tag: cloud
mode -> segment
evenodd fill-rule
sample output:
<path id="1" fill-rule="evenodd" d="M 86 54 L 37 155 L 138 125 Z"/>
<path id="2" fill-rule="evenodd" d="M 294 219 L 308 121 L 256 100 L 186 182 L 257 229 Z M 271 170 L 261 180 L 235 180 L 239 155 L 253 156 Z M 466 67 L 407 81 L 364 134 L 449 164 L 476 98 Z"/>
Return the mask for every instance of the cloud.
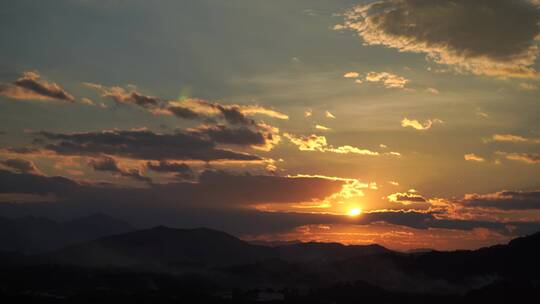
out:
<path id="1" fill-rule="evenodd" d="M 385 153 L 387 155 L 395 156 L 400 157 L 402 156 L 402 154 L 398 152 L 393 151 Z"/>
<path id="2" fill-rule="evenodd" d="M 92 106 L 96 104 L 93 102 L 94 101 L 90 99 L 85 97 L 86 98 L 82 98 L 81 101 L 82 104 L 88 105 Z"/>
<path id="3" fill-rule="evenodd" d="M 179 133 L 168 134 L 156 133 L 146 130 L 114 130 L 110 131 L 73 133 L 60 133 L 40 132 L 45 149 L 64 155 L 87 155 L 94 156 L 107 155 L 148 160 L 192 160 L 213 161 L 224 160 L 247 161 L 258 161 L 263 159 L 255 155 L 218 148 L 215 142 L 192 133 Z"/>
<path id="4" fill-rule="evenodd" d="M 528 92 L 538 91 L 539 89 L 539 87 L 537 85 L 529 83 L 520 83 L 519 85 L 519 89 L 523 91 L 530 91 Z"/>
<path id="5" fill-rule="evenodd" d="M 74 102 L 75 98 L 58 85 L 55 83 L 41 79 L 41 76 L 36 72 L 32 72 L 23 72 L 22 76 L 12 83 L 0 83 L 0 95 L 13 99 L 36 100 L 56 100 Z"/>
<path id="6" fill-rule="evenodd" d="M 241 112 L 245 115 L 264 115 L 268 117 L 274 118 L 282 120 L 288 120 L 289 116 L 283 113 L 257 105 L 241 105 L 243 106 L 239 106 Z"/>
<path id="7" fill-rule="evenodd" d="M 363 149 L 347 145 L 344 146 L 334 147 L 328 144 L 325 136 L 318 136 L 313 134 L 308 136 L 299 136 L 288 133 L 285 133 L 284 136 L 293 144 L 297 145 L 300 151 L 310 151 L 329 152 L 341 154 L 350 154 L 348 153 L 375 156 L 379 155 L 379 153 L 367 149 Z"/>
<path id="8" fill-rule="evenodd" d="M 361 75 L 359 73 L 355 72 L 348 72 L 344 74 L 343 77 L 346 78 L 357 78 Z"/>
<path id="9" fill-rule="evenodd" d="M 315 129 L 325 131 L 327 131 L 331 130 L 331 129 L 322 125 L 316 124 L 315 127 Z"/>
<path id="10" fill-rule="evenodd" d="M 491 139 L 491 141 L 500 142 L 524 143 L 532 143 L 536 144 L 540 143 L 540 139 L 528 138 L 522 136 L 509 134 L 494 134 Z"/>
<path id="11" fill-rule="evenodd" d="M 383 72 L 375 72 L 371 71 L 366 75 L 365 80 L 369 82 L 381 82 L 387 88 L 398 88 L 403 89 L 409 80 L 401 76 L 396 75 L 391 73 Z"/>
<path id="12" fill-rule="evenodd" d="M 464 155 L 464 159 L 467 161 L 482 162 L 486 161 L 484 160 L 486 159 L 482 157 L 473 153 L 469 153 Z"/>
<path id="13" fill-rule="evenodd" d="M 245 114 L 241 111 L 239 107 L 235 106 L 225 106 L 215 103 L 211 104 L 211 106 L 219 110 L 225 120 L 229 123 L 233 125 L 254 125 L 255 123 L 254 119 L 247 118 Z"/>
<path id="14" fill-rule="evenodd" d="M 316 200 L 320 200 L 343 190 L 346 180 L 309 176 L 283 177 L 244 174 L 240 175 L 219 171 L 204 171 L 197 182 L 184 182 L 161 184 L 151 184 L 147 187 L 118 187 L 113 185 L 80 183 L 63 177 L 49 177 L 30 174 L 21 174 L 0 170 L 0 194 L 9 194 L 13 196 L 20 194 L 30 194 L 54 197 L 54 201 L 34 203 L 28 202 L 23 206 L 15 204 L 0 204 L 0 214 L 20 215 L 27 214 L 55 216 L 70 216 L 100 211 L 117 217 L 124 218 L 137 225 L 165 225 L 189 227 L 207 226 L 237 234 L 267 233 L 283 231 L 309 224 L 343 224 L 366 225 L 377 223 L 385 223 L 424 230 L 433 228 L 468 231 L 480 228 L 498 231 L 507 235 L 530 233 L 540 228 L 540 222 L 508 222 L 450 219 L 440 218 L 441 214 L 428 211 L 386 211 L 366 212 L 355 219 L 347 216 L 322 213 L 264 212 L 247 207 L 262 203 L 280 203 L 284 204 Z"/>
<path id="15" fill-rule="evenodd" d="M 476 115 L 482 118 L 488 118 L 489 116 L 490 115 L 486 113 L 481 111 L 477 110 L 477 112 L 475 112 Z"/>
<path id="16" fill-rule="evenodd" d="M 0 164 L 19 173 L 24 173 L 41 174 L 40 170 L 37 168 L 33 162 L 28 160 L 22 159 L 5 159 L 7 160 L 2 160 L 1 159 Z"/>
<path id="17" fill-rule="evenodd" d="M 205 117 L 195 111 L 187 107 L 179 106 L 171 106 L 165 109 L 167 110 L 175 116 L 179 118 L 191 120 L 195 120 L 204 118 Z"/>
<path id="18" fill-rule="evenodd" d="M 516 161 L 523 162 L 529 164 L 540 164 L 540 154 L 532 153 L 512 153 L 497 151 L 496 154 L 504 156 L 506 159 Z"/>
<path id="19" fill-rule="evenodd" d="M 100 84 L 90 83 L 82 83 L 85 85 L 100 92 L 102 97 L 111 99 L 118 104 L 134 104 L 146 109 L 152 113 L 158 115 L 173 115 L 179 118 L 191 120 L 204 120 L 209 122 L 213 121 L 217 118 L 223 119 L 228 123 L 234 125 L 255 125 L 255 121 L 247 116 L 262 115 L 277 119 L 285 120 L 289 119 L 288 115 L 280 112 L 257 105 L 225 105 L 200 99 L 188 99 L 181 101 L 170 101 L 157 97 L 145 95 L 137 91 L 132 87 L 129 90 L 118 86 L 107 87 Z"/>
<path id="20" fill-rule="evenodd" d="M 234 104 L 230 105 L 226 105 L 199 99 L 188 99 L 183 101 L 169 101 L 167 106 L 161 110 L 161 114 L 165 114 L 170 113 L 180 118 L 212 121 L 218 119 L 223 119 L 228 123 L 234 125 L 256 125 L 255 121 L 247 116 L 262 115 L 272 118 L 283 120 L 289 119 L 288 115 L 280 112 L 257 105 L 240 105 Z"/>
<path id="21" fill-rule="evenodd" d="M 449 1 L 445 0 L 436 1 L 426 0 L 384 0 L 357 6 L 345 14 L 345 24 L 336 26 L 336 30 L 348 29 L 357 32 L 367 45 L 381 45 L 404 52 L 423 53 L 435 63 L 450 65 L 461 71 L 466 71 L 481 75 L 509 77 L 538 77 L 537 73 L 532 67 L 538 55 L 537 43 L 540 32 L 540 7 L 527 0 L 482 0 L 478 1 L 460 0 Z"/>
<path id="22" fill-rule="evenodd" d="M 466 194 L 462 202 L 466 206 L 498 209 L 505 210 L 519 210 L 540 209 L 540 191 L 502 191 L 486 194 Z"/>
<path id="23" fill-rule="evenodd" d="M 404 118 L 401 122 L 401 126 L 404 127 L 411 127 L 417 130 L 426 130 L 430 129 L 433 125 L 435 123 L 442 123 L 442 120 L 438 119 L 429 119 L 422 123 L 415 119 L 411 120 L 407 118 Z"/>
<path id="24" fill-rule="evenodd" d="M 196 134 L 213 142 L 222 144 L 246 146 L 265 146 L 269 145 L 273 148 L 273 133 L 264 133 L 258 130 L 253 130 L 244 126 L 232 128 L 224 125 L 209 126 L 205 125 L 189 130 L 194 134 Z"/>
<path id="25" fill-rule="evenodd" d="M 174 173 L 177 178 L 182 179 L 194 179 L 194 173 L 188 165 L 184 163 L 179 163 L 164 161 L 158 162 L 148 162 L 146 166 L 149 169 L 156 172 L 165 173 Z"/>
<path id="26" fill-rule="evenodd" d="M 134 104 L 144 108 L 156 108 L 160 106 L 163 102 L 162 100 L 156 97 L 150 96 L 145 95 L 140 93 L 133 89 L 129 91 L 123 88 L 118 86 L 108 87 L 98 84 L 92 83 L 82 83 L 90 88 L 94 89 L 100 92 L 102 97 L 111 99 L 118 104 Z"/>
<path id="27" fill-rule="evenodd" d="M 440 91 L 438 89 L 434 88 L 430 88 L 432 87 L 428 88 L 427 87 L 426 92 L 431 94 L 436 95 L 440 94 Z"/>
<path id="28" fill-rule="evenodd" d="M 397 193 L 391 194 L 387 196 L 388 201 L 395 203 L 399 203 L 403 205 L 408 205 L 422 203 L 427 203 L 427 201 L 424 197 L 413 190 L 409 190 L 409 191 L 401 193 Z"/>
<path id="29" fill-rule="evenodd" d="M 234 174 L 223 171 L 205 171 L 200 174 L 198 181 L 194 182 L 178 182 L 162 184 L 151 184 L 148 188 L 120 187 L 113 185 L 85 184 L 76 182 L 69 179 L 57 177 L 47 177 L 30 174 L 18 174 L 7 171 L 0 170 L 0 193 L 54 194 L 65 201 L 86 202 L 94 204 L 98 209 L 111 203 L 116 204 L 111 209 L 123 204 L 127 212 L 141 203 L 152 208 L 157 208 L 170 205 L 180 211 L 187 206 L 203 208 L 213 207 L 217 208 L 252 205 L 260 203 L 291 203 L 321 199 L 340 191 L 346 182 L 341 180 L 307 176 L 284 177 L 276 176 L 241 174 Z M 169 163 L 162 166 L 158 163 L 155 168 L 162 170 L 179 169 Z M 114 171 L 114 166 L 110 164 L 99 164 L 98 168 Z"/>
<path id="30" fill-rule="evenodd" d="M 137 169 L 127 169 L 121 168 L 118 164 L 116 160 L 110 157 L 101 157 L 97 159 L 90 159 L 87 164 L 96 171 L 103 171 L 115 173 L 121 176 L 131 178 L 138 181 L 147 182 L 151 182 L 151 179 L 147 177 L 142 175 L 141 171 Z"/>

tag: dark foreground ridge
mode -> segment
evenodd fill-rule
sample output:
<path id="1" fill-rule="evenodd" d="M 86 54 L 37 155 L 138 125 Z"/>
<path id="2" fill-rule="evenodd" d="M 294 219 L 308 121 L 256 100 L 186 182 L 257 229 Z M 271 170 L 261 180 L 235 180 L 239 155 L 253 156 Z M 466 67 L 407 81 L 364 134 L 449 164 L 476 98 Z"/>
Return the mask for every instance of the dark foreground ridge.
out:
<path id="1" fill-rule="evenodd" d="M 454 303 L 458 301 L 506 302 L 537 294 L 540 286 L 540 233 L 516 239 L 505 245 L 499 245 L 472 251 L 398 253 L 377 245 L 359 246 L 346 246 L 334 243 L 295 243 L 272 247 L 252 244 L 220 231 L 205 228 L 191 229 L 175 229 L 161 226 L 150 229 L 110 235 L 87 241 L 87 234 L 75 245 L 72 238 L 64 248 L 41 252 L 20 253 L 13 250 L 4 250 L 0 255 L 0 297 L 11 302 L 22 301 L 38 303 L 115 303 L 122 301 L 161 303 L 184 303 L 188 301 L 200 303 L 251 303 L 265 301 L 276 303 L 393 303 L 433 301 L 440 303 Z M 103 227 L 129 228 L 103 216 L 97 216 L 80 221 L 89 227 L 101 221 Z M 32 225 L 24 229 L 29 236 L 36 232 Z"/>

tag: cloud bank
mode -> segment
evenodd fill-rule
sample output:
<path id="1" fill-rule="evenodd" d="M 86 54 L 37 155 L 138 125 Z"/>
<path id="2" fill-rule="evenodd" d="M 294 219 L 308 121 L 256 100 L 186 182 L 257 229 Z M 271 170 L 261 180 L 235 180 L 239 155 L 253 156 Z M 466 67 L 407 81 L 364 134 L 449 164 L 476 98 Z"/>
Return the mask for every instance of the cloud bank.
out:
<path id="1" fill-rule="evenodd" d="M 537 45 L 540 33 L 540 7 L 529 0 L 434 0 L 384 0 L 360 5 L 347 12 L 344 24 L 335 26 L 337 30 L 348 29 L 356 32 L 367 45 L 381 45 L 404 52 L 424 53 L 428 59 L 437 63 L 453 66 L 458 70 L 480 75 L 503 77 L 539 77 L 537 72 L 532 67 L 538 55 L 539 50 Z"/>

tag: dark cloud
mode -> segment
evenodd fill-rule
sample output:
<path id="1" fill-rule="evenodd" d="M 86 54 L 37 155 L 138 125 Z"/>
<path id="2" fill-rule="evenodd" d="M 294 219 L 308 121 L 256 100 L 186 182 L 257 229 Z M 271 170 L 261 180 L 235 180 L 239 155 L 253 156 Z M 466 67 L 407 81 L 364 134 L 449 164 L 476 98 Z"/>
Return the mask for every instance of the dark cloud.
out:
<path id="1" fill-rule="evenodd" d="M 255 121 L 249 118 L 242 112 L 242 108 L 237 105 L 227 105 L 227 106 L 216 103 L 213 103 L 202 100 L 198 100 L 197 103 L 201 106 L 216 110 L 220 113 L 224 120 L 230 124 L 235 125 L 255 125 Z"/>
<path id="2" fill-rule="evenodd" d="M 221 105 L 216 104 L 215 106 L 222 114 L 225 120 L 231 124 L 240 125 L 253 125 L 255 124 L 254 120 L 248 118 L 242 113 L 238 107 L 225 107 Z"/>
<path id="3" fill-rule="evenodd" d="M 48 177 L 40 175 L 25 173 L 19 174 L 4 170 L 0 170 L 0 193 L 13 193 L 44 194 L 62 194 L 62 196 L 70 196 L 76 194 L 78 189 L 79 191 L 82 186 L 78 183 L 63 177 Z"/>
<path id="4" fill-rule="evenodd" d="M 22 154 L 29 154 L 38 152 L 39 150 L 35 148 L 29 147 L 6 147 L 8 148 L 4 148 L 4 150 L 11 153 Z"/>
<path id="5" fill-rule="evenodd" d="M 424 197 L 415 191 L 413 191 L 409 190 L 408 192 L 400 193 L 395 193 L 387 196 L 387 197 L 389 201 L 403 204 L 422 203 L 426 203 L 427 201 Z"/>
<path id="6" fill-rule="evenodd" d="M 283 203 L 305 201 L 324 198 L 339 190 L 344 183 L 338 181 L 320 178 L 301 178 L 247 175 L 233 175 L 229 173 L 217 171 L 206 171 L 201 176 L 199 182 L 191 183 L 186 182 L 162 184 L 152 184 L 146 188 L 118 187 L 111 185 L 81 184 L 65 178 L 40 176 L 31 174 L 21 174 L 0 170 L 0 193 L 54 194 L 60 199 L 49 203 L 26 203 L 22 206 L 14 204 L 0 204 L 0 212 L 7 215 L 18 216 L 29 214 L 57 217 L 62 216 L 74 216 L 99 211 L 126 219 L 138 225 L 155 225 L 162 224 L 178 227 L 193 227 L 206 226 L 241 235 L 248 234 L 283 232 L 303 225 L 322 224 L 347 224 L 368 225 L 381 222 L 418 229 L 438 229 L 469 230 L 480 228 L 494 230 L 507 235 L 519 235 L 533 232 L 540 229 L 540 222 L 497 222 L 468 220 L 440 219 L 434 213 L 407 211 L 385 211 L 366 213 L 354 218 L 331 214 L 264 212 L 242 206 L 258 203 L 279 202 Z"/>
<path id="7" fill-rule="evenodd" d="M 165 173 L 174 173 L 177 178 L 184 179 L 191 179 L 194 177 L 194 173 L 188 165 L 184 163 L 176 163 L 164 161 L 158 162 L 148 162 L 146 166 L 149 169 L 156 172 Z"/>
<path id="8" fill-rule="evenodd" d="M 523 191 L 502 191 L 488 194 L 469 194 L 465 196 L 463 202 L 466 206 L 498 209 L 503 210 L 519 210 L 540 209 L 540 191 L 531 191 L 527 192 Z"/>
<path id="9" fill-rule="evenodd" d="M 126 101 L 132 102 L 140 106 L 149 108 L 152 107 L 156 107 L 158 106 L 160 102 L 157 98 L 149 96 L 143 95 L 135 91 L 134 91 L 129 94 L 129 96 Z"/>
<path id="10" fill-rule="evenodd" d="M 205 126 L 195 129 L 194 133 L 201 135 L 210 140 L 219 143 L 223 144 L 244 145 L 248 146 L 251 145 L 265 145 L 267 139 L 263 133 L 259 131 L 255 131 L 246 127 L 234 128 L 230 128 L 226 126 L 222 125 L 217 125 L 215 126 Z"/>
<path id="11" fill-rule="evenodd" d="M 34 99 L 41 100 L 59 100 L 63 101 L 74 102 L 75 98 L 58 85 L 54 83 L 42 80 L 37 72 L 24 72 L 22 76 L 12 83 L 0 83 L 0 95 L 16 99 L 25 99 L 30 100 Z"/>
<path id="12" fill-rule="evenodd" d="M 131 131 L 116 131 L 109 131 L 65 134 L 61 133 L 40 132 L 40 134 L 46 141 L 45 148 L 60 154 L 71 155 L 113 155 L 146 160 L 191 160 L 214 161 L 225 160 L 248 161 L 262 160 L 259 156 L 217 148 L 214 142 L 194 134 L 179 133 L 169 134 L 160 134 L 145 130 Z"/>
<path id="13" fill-rule="evenodd" d="M 137 169 L 127 169 L 121 168 L 118 164 L 116 160 L 110 157 L 102 157 L 97 159 L 92 159 L 88 161 L 88 165 L 97 171 L 105 171 L 115 173 L 121 176 L 130 178 L 134 179 L 138 181 L 147 182 L 151 182 L 151 179 L 147 177 L 142 175 L 141 171 Z"/>
<path id="14" fill-rule="evenodd" d="M 81 184 L 65 178 L 55 177 L 47 177 L 30 174 L 18 174 L 0 169 L 2 185 L 0 193 L 29 193 L 36 194 L 51 193 L 67 199 L 83 200 L 91 196 L 95 198 L 103 196 L 102 201 L 109 200 L 108 195 L 114 194 L 112 200 L 133 202 L 140 201 L 158 205 L 174 202 L 180 208 L 187 206 L 227 207 L 242 206 L 260 203 L 286 203 L 316 199 L 321 199 L 340 190 L 345 182 L 316 177 L 287 177 L 252 175 L 237 175 L 221 171 L 206 171 L 201 174 L 197 182 L 183 182 L 160 184 L 154 184 L 147 188 L 122 188 L 114 186 L 86 184 Z M 101 170 L 116 171 L 118 166 L 109 161 L 99 161 L 93 165 Z M 154 166 L 160 170 L 171 170 L 177 168 L 168 163 L 161 166 Z M 78 188 L 79 192 L 71 191 Z"/>
<path id="15" fill-rule="evenodd" d="M 119 172 L 120 168 L 118 167 L 117 163 L 113 158 L 107 157 L 102 157 L 104 158 L 96 159 L 91 159 L 88 163 L 94 170 L 98 171 L 102 171 Z"/>
<path id="16" fill-rule="evenodd" d="M 88 87 L 92 88 L 100 92 L 103 98 L 109 98 L 119 104 L 134 104 L 140 106 L 144 108 L 156 108 L 162 105 L 163 101 L 156 97 L 145 95 L 133 89 L 129 91 L 121 87 L 116 86 L 112 87 L 107 87 L 99 84 L 91 83 L 83 83 Z"/>
<path id="17" fill-rule="evenodd" d="M 233 203 L 248 204 L 271 202 L 276 203 L 289 203 L 307 201 L 318 198 L 323 198 L 340 190 L 345 182 L 315 177 L 286 177 L 243 174 L 245 175 L 235 175 L 222 171 L 204 171 L 199 177 L 199 185 L 206 189 L 213 189 L 210 191 L 205 191 L 201 193 L 206 201 L 224 201 L 233 204 Z"/>
<path id="18" fill-rule="evenodd" d="M 20 173 L 30 173 L 39 174 L 40 172 L 33 162 L 23 159 L 9 159 L 5 160 L 1 160 L 0 163 L 1 164 Z"/>
<path id="19" fill-rule="evenodd" d="M 23 212 L 36 215 L 59 216 L 91 213 L 99 211 L 127 219 L 136 224 L 166 224 L 174 226 L 205 226 L 219 228 L 225 228 L 229 231 L 241 232 L 262 231 L 274 226 L 279 227 L 278 218 L 274 218 L 257 228 L 257 215 L 261 213 L 245 206 L 261 202 L 284 203 L 299 201 L 309 201 L 313 199 L 321 199 L 339 190 L 344 182 L 320 178 L 299 178 L 247 175 L 234 175 L 224 172 L 204 172 L 198 182 L 184 182 L 161 184 L 150 184 L 145 188 L 125 187 L 103 184 L 89 184 L 79 183 L 60 177 L 48 177 L 29 174 L 21 174 L 0 170 L 0 193 L 26 193 L 42 195 L 54 194 L 58 201 L 45 204 L 25 204 L 24 209 L 10 204 L 0 204 L 0 213 L 4 214 L 19 215 Z"/>
<path id="20" fill-rule="evenodd" d="M 187 107 L 179 106 L 171 106 L 166 109 L 169 111 L 174 115 L 179 118 L 194 120 L 204 118 L 204 115 L 198 113 L 191 109 Z"/>
<path id="21" fill-rule="evenodd" d="M 539 77 L 532 67 L 538 54 L 537 38 L 540 33 L 540 7 L 529 0 L 385 0 L 358 6 L 346 14 L 346 21 L 344 25 L 338 25 L 335 29 L 350 29 L 356 31 L 368 45 L 382 45 L 406 52 L 425 53 L 431 59 L 438 63 L 452 65 L 459 69 L 479 74 L 495 76 Z"/>

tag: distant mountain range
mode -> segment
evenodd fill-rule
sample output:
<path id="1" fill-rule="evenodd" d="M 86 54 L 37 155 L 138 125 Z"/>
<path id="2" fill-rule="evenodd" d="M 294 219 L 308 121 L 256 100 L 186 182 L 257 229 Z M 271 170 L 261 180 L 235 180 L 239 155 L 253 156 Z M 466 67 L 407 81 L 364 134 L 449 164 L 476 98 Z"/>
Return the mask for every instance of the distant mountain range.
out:
<path id="1" fill-rule="evenodd" d="M 295 243 L 272 246 L 252 244 L 220 231 L 205 228 L 191 229 L 175 229 L 162 226 L 133 232 L 129 225 L 103 215 L 95 215 L 63 223 L 34 218 L 3 220 L 2 225 L 12 230 L 2 230 L 3 248 L 8 248 L 0 257 L 0 281 L 9 290 L 20 288 L 37 288 L 50 278 L 52 269 L 61 284 L 68 284 L 70 294 L 78 294 L 80 288 L 112 288 L 111 276 L 128 276 L 142 285 L 140 292 L 164 288 L 162 284 L 178 286 L 194 286 L 205 290 L 202 294 L 207 295 L 230 290 L 258 290 L 262 288 L 276 290 L 309 290 L 327 295 L 331 304 L 343 293 L 349 295 L 349 299 L 357 299 L 354 289 L 374 297 L 404 295 L 434 295 L 456 300 L 460 297 L 484 297 L 507 289 L 518 290 L 522 293 L 537 292 L 540 285 L 540 233 L 516 239 L 505 245 L 499 245 L 472 251 L 457 251 L 449 252 L 425 251 L 410 253 L 395 252 L 378 245 L 348 246 L 336 243 Z M 172 288 L 163 293 L 174 297 L 176 288 Z M 21 255 L 5 252 L 15 250 L 32 254 Z M 54 287 L 55 294 L 66 294 L 64 289 Z M 5 238 L 9 231 L 17 231 L 16 235 Z M 32 242 L 23 245 L 26 238 Z M 48 247 L 52 249 L 47 252 L 41 251 Z M 319 303 L 313 299 L 307 302 Z"/>

